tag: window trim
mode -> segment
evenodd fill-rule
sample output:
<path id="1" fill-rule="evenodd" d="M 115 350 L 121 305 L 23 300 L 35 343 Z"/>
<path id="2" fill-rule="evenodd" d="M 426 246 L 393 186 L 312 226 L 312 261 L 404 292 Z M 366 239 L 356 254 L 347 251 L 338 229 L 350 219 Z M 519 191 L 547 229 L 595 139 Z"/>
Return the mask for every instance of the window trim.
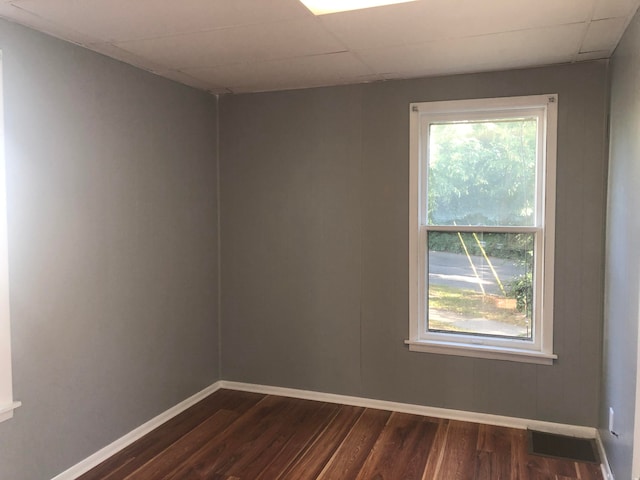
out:
<path id="1" fill-rule="evenodd" d="M 4 107 L 2 95 L 2 53 L 0 50 L 0 422 L 13 418 L 13 410 L 22 404 L 13 400 L 12 385 L 11 342 L 9 293 L 7 221 L 6 182 L 6 170 L 4 140 Z"/>
<path id="2" fill-rule="evenodd" d="M 557 143 L 557 94 L 527 96 L 410 103 L 409 235 L 409 339 L 405 341 L 411 351 L 507 360 L 551 365 L 557 357 L 553 352 L 553 315 L 556 169 Z M 471 335 L 439 333 L 432 332 L 427 335 L 425 310 L 427 301 L 420 301 L 421 292 L 426 292 L 426 278 L 425 269 L 421 267 L 426 256 L 426 230 L 447 230 L 441 226 L 427 226 L 425 215 L 421 210 L 426 197 L 426 173 L 421 165 L 426 153 L 424 129 L 436 120 L 472 120 L 494 115 L 498 116 L 522 114 L 537 112 L 541 133 L 538 137 L 538 150 L 542 164 L 536 173 L 540 188 L 536 187 L 537 205 L 534 227 L 514 227 L 518 231 L 529 230 L 542 232 L 537 237 L 535 265 L 536 272 L 536 317 L 533 341 L 479 337 Z M 491 231 L 492 227 L 452 226 L 451 231 Z M 500 227 L 499 232 L 508 229 Z"/>

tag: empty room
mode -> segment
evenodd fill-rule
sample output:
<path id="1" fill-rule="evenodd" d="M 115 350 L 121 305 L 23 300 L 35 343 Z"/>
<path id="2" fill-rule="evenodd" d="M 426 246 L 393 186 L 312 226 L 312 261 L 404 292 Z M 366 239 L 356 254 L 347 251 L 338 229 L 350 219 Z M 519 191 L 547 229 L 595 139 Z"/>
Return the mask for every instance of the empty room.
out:
<path id="1" fill-rule="evenodd" d="M 385 1 L 251 0 L 0 0 L 0 480 L 223 480 L 640 479 L 640 0 L 401 0 Z"/>

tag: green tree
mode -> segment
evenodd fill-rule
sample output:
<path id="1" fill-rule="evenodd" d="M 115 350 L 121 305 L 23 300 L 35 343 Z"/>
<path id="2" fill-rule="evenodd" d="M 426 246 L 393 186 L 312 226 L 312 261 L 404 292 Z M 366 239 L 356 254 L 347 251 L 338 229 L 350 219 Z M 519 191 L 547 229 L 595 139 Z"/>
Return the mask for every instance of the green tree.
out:
<path id="1" fill-rule="evenodd" d="M 435 124 L 430 127 L 430 145 L 428 175 L 428 219 L 430 224 L 493 225 L 509 225 L 514 226 L 531 225 L 533 221 L 535 197 L 536 121 L 531 119 L 464 123 Z"/>

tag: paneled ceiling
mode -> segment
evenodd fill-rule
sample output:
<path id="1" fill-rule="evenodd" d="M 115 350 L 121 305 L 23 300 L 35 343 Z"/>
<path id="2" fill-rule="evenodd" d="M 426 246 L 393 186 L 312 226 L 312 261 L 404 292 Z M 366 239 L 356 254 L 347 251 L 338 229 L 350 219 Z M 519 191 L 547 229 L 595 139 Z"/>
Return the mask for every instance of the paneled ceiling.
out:
<path id="1" fill-rule="evenodd" d="M 215 93 L 262 91 L 367 82 L 391 79 L 507 69 L 571 62 L 609 57 L 639 5 L 639 0 L 426 0 L 316 17 L 296 0 L 0 0 L 0 16 L 50 34 L 179 82 Z"/>

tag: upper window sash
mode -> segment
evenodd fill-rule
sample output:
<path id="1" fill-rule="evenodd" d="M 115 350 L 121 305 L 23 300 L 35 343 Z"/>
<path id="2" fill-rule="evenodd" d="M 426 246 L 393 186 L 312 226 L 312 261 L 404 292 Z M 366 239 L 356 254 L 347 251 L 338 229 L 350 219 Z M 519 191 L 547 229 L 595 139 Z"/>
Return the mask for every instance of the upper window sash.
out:
<path id="1" fill-rule="evenodd" d="M 455 113 L 440 113 L 437 108 L 433 111 L 428 108 L 418 109 L 420 134 L 418 140 L 419 144 L 420 158 L 419 164 L 420 178 L 419 190 L 420 190 L 419 219 L 420 225 L 438 226 L 447 224 L 433 223 L 429 222 L 427 209 L 428 203 L 428 172 L 429 150 L 431 134 L 430 130 L 432 125 L 458 123 L 469 123 L 486 120 L 491 121 L 526 119 L 536 119 L 538 132 L 537 136 L 535 178 L 536 183 L 534 189 L 536 195 L 533 220 L 531 224 L 525 226 L 542 227 L 544 222 L 544 196 L 543 189 L 538 187 L 544 185 L 545 161 L 546 153 L 544 149 L 544 133 L 546 129 L 546 108 L 537 106 L 528 108 L 496 109 L 488 108 L 464 114 L 464 121 L 460 121 L 464 111 Z M 461 223 L 460 226 L 491 226 L 486 224 L 479 224 Z M 495 225 L 508 227 L 509 225 Z"/>

